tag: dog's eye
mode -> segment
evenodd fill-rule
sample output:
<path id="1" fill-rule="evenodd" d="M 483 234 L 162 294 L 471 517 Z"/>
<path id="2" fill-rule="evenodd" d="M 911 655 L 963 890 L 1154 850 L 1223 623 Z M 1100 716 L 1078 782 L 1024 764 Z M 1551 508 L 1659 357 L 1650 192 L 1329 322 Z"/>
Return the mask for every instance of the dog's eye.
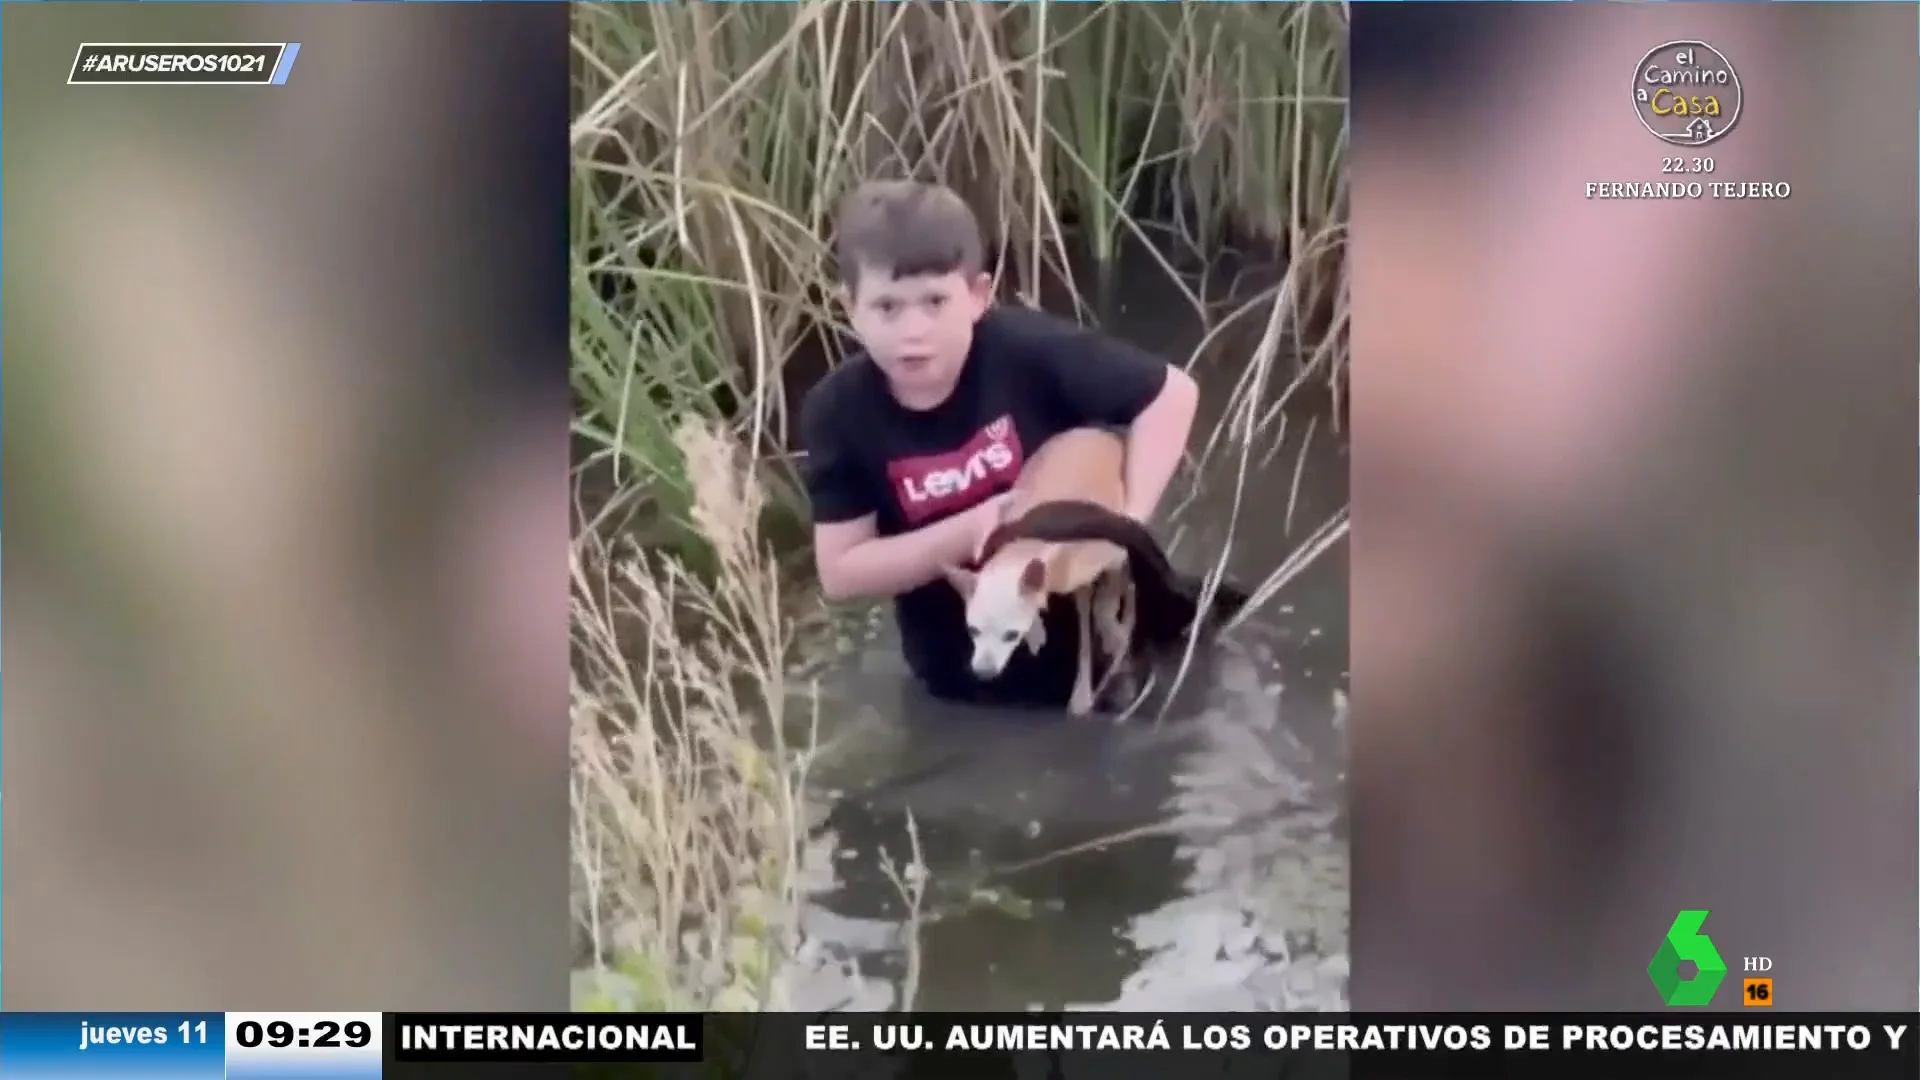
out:
<path id="1" fill-rule="evenodd" d="M 1003 642 L 1011 643 L 1017 640 L 1019 636 L 1018 632 L 1008 631 L 1002 633 L 1001 638 Z"/>

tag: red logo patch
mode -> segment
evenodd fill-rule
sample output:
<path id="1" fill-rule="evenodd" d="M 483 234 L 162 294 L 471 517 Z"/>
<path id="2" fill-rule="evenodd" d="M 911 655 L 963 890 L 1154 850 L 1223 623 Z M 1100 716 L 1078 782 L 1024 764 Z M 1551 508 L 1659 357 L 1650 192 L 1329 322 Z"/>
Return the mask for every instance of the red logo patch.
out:
<path id="1" fill-rule="evenodd" d="M 917 526 L 930 519 L 946 516 L 977 504 L 990 495 L 1011 487 L 1025 461 L 1018 433 L 1010 416 L 1002 416 L 986 425 L 959 448 L 950 451 L 893 461 L 886 469 L 907 524 Z"/>

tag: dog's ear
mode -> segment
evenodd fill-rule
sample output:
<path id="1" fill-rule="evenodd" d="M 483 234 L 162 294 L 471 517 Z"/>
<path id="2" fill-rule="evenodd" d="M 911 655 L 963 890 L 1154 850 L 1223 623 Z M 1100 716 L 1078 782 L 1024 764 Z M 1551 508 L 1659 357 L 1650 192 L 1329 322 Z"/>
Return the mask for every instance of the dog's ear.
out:
<path id="1" fill-rule="evenodd" d="M 1020 586 L 1023 596 L 1032 597 L 1045 594 L 1047 579 L 1047 564 L 1041 557 L 1036 556 L 1028 561 L 1022 571 Z"/>

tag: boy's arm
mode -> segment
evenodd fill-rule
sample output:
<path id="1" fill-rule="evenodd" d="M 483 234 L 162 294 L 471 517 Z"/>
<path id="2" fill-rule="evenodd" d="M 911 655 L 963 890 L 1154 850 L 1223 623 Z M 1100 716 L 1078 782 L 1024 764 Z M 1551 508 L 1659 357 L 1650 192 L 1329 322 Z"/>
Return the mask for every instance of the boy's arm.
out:
<path id="1" fill-rule="evenodd" d="M 824 595 L 831 601 L 895 596 L 940 578 L 947 567 L 971 560 L 990 516 L 997 514 L 997 499 L 913 532 L 885 538 L 876 536 L 874 494 L 855 464 L 849 437 L 859 428 L 840 416 L 835 395 L 841 388 L 825 381 L 808 395 L 801 412 L 801 439 L 807 454 L 803 469 L 814 521 L 816 572 Z"/>
<path id="2" fill-rule="evenodd" d="M 983 517 L 996 508 L 992 501 L 912 532 L 884 538 L 875 536 L 872 514 L 851 522 L 816 523 L 814 534 L 816 567 L 824 595 L 831 601 L 894 596 L 915 589 L 945 575 L 948 569 L 972 560 L 983 531 Z"/>
<path id="3" fill-rule="evenodd" d="M 1159 389 L 1128 426 L 1125 485 L 1128 515 L 1144 523 L 1153 515 L 1183 457 L 1197 408 L 1198 387 L 1186 372 L 1156 359 L 1164 371 Z"/>
<path id="4" fill-rule="evenodd" d="M 1036 318 L 1032 331 L 1037 363 L 1073 424 L 1112 426 L 1128 429 L 1125 484 L 1129 515 L 1144 522 L 1153 515 L 1183 456 L 1197 407 L 1198 387 L 1190 375 L 1144 350 L 1112 337 L 1045 314 L 1032 313 Z"/>

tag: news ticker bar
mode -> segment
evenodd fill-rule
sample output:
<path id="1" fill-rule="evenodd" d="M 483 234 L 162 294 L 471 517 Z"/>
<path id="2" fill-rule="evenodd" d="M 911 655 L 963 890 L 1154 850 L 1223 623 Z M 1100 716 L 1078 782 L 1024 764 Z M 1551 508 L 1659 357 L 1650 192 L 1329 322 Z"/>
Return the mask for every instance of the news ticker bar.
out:
<path id="1" fill-rule="evenodd" d="M 669 1014 L 96 1013 L 0 1013 L 0 1075 L 12 1080 L 161 1076 L 171 1080 L 373 1080 L 417 1062 L 733 1062 L 749 1046 L 758 1064 L 746 1071 L 789 1076 L 786 1064 L 817 1055 L 845 1056 L 857 1068 L 863 1055 L 877 1065 L 898 1055 L 1065 1054 L 1113 1063 L 1149 1063 L 1156 1057 L 1352 1056 L 1355 1062 L 1454 1068 L 1479 1062 L 1513 1071 L 1537 1064 L 1542 1075 L 1587 1061 L 1601 1068 L 1625 1063 L 1651 1077 L 1741 1075 L 1763 1063 L 1841 1068 L 1848 1077 L 1913 1077 L 1920 1072 L 1915 1015 L 1900 1014 L 1693 1014 L 1678 1010 L 1658 1014 L 1512 1015 L 1068 1014 L 697 1015 Z"/>
<path id="2" fill-rule="evenodd" d="M 285 85 L 302 46 L 298 42 L 273 43 L 83 43 L 78 47 L 67 81 L 69 85 Z"/>

